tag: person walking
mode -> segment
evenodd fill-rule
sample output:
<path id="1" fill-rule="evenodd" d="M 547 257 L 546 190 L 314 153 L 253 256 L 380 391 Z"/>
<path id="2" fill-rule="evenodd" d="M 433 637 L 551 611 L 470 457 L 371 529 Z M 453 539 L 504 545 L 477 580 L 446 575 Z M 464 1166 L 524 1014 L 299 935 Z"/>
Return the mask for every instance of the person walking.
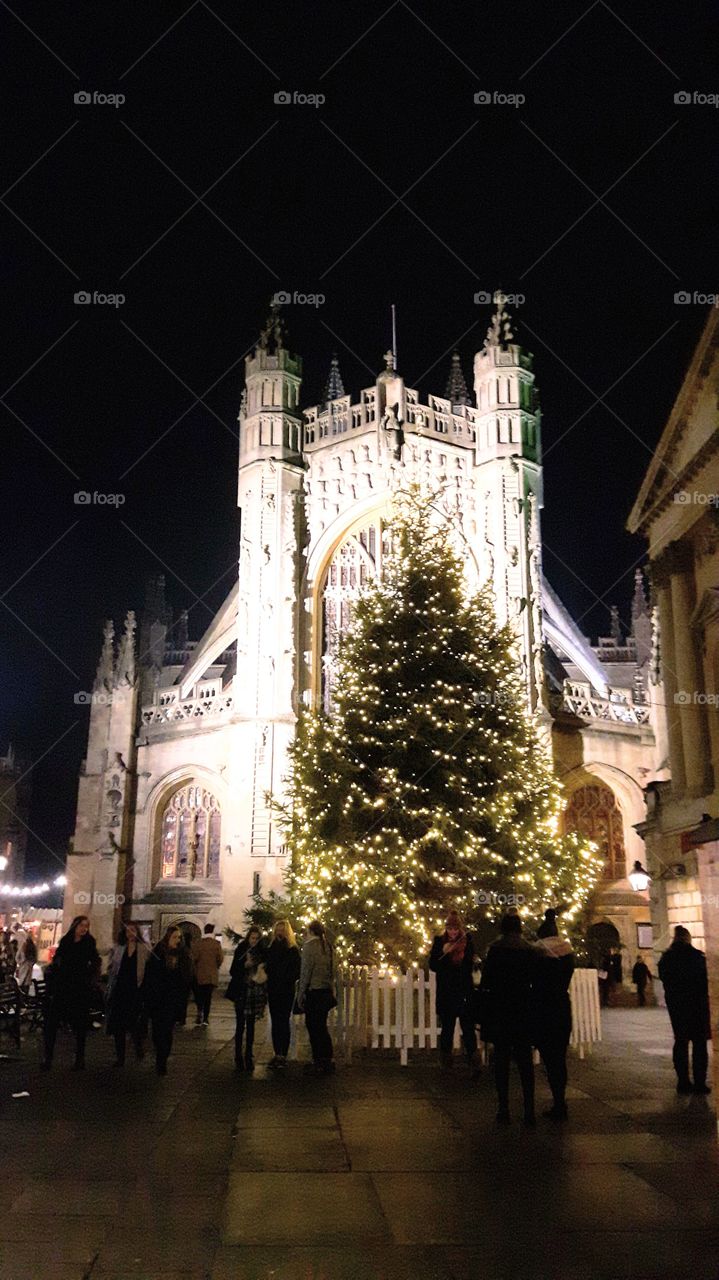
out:
<path id="1" fill-rule="evenodd" d="M 136 923 L 128 920 L 120 930 L 117 942 L 110 955 L 106 993 L 106 1032 L 114 1038 L 116 1054 L 116 1066 L 124 1067 L 126 1058 L 126 1040 L 129 1032 L 139 1061 L 144 1057 L 144 1033 L 141 989 L 149 950 Z"/>
<path id="2" fill-rule="evenodd" d="M 168 926 L 163 937 L 147 958 L 142 988 L 142 997 L 152 1025 L 152 1037 L 155 1050 L 157 1073 L 162 1076 L 167 1075 L 167 1063 L 172 1049 L 174 1025 L 180 1021 L 186 1008 L 192 977 L 192 964 L 180 930 L 177 926 Z"/>
<path id="3" fill-rule="evenodd" d="M 452 1068 L 455 1026 L 459 1020 L 465 1052 L 474 1078 L 479 1075 L 480 1067 L 475 1026 L 473 973 L 475 950 L 472 938 L 467 932 L 462 918 L 457 911 L 450 911 L 446 919 L 444 932 L 434 938 L 429 958 L 429 967 L 436 975 L 436 1009 L 441 1024 L 440 1043 L 440 1054 L 443 1069 Z"/>
<path id="4" fill-rule="evenodd" d="M 290 1025 L 296 985 L 300 975 L 301 959 L 294 932 L 288 919 L 281 919 L 275 922 L 267 955 L 266 967 L 268 979 L 267 986 L 274 1055 L 268 1066 L 281 1070 L 286 1067 L 291 1035 Z"/>
<path id="5" fill-rule="evenodd" d="M 209 1017 L 214 990 L 218 986 L 220 968 L 224 958 L 223 946 L 215 936 L 215 926 L 208 922 L 204 928 L 204 936 L 193 944 L 192 955 L 194 966 L 195 995 L 197 1007 L 196 1024 L 205 1026 L 209 1025 Z"/>
<path id="6" fill-rule="evenodd" d="M 661 956 L 658 967 L 659 977 L 664 987 L 666 1003 L 674 1035 L 673 1061 L 677 1077 L 677 1093 L 708 1095 L 711 1091 L 706 1082 L 708 1063 L 707 1041 L 710 1036 L 710 1021 L 706 956 L 693 946 L 690 932 L 682 926 L 675 926 L 673 943 Z M 692 1063 L 693 1085 L 689 1073 L 689 1042 L 692 1046 Z"/>
<path id="7" fill-rule="evenodd" d="M 632 970 L 632 983 L 637 987 L 638 1007 L 644 1007 L 646 1004 L 646 989 L 648 984 L 651 979 L 651 973 L 640 952 Z"/>
<path id="8" fill-rule="evenodd" d="M 254 1039 L 256 1022 L 264 1013 L 267 1002 L 267 992 L 266 949 L 260 930 L 257 926 L 251 926 L 245 938 L 237 945 L 230 969 L 230 982 L 225 995 L 235 1006 L 236 1025 L 235 1038 L 235 1070 L 240 1071 L 245 1070 L 251 1073 L 254 1069 Z M 243 1060 L 243 1037 L 245 1046 Z"/>
<path id="9" fill-rule="evenodd" d="M 99 976 L 101 964 L 94 937 L 90 934 L 90 921 L 86 915 L 76 916 L 59 944 L 54 957 L 45 974 L 47 984 L 46 1005 L 43 1022 L 44 1054 L 41 1070 L 51 1069 L 57 1033 L 61 1022 L 67 1023 L 74 1033 L 76 1046 L 74 1070 L 82 1070 L 85 1065 L 85 1043 L 94 988 Z"/>
<path id="10" fill-rule="evenodd" d="M 482 972 L 480 995 L 482 1014 L 482 1038 L 494 1044 L 494 1067 L 498 1101 L 497 1123 L 504 1124 L 510 1123 L 509 1098 L 509 1077 L 511 1056 L 515 1059 L 519 1072 L 523 1096 L 525 1126 L 535 1126 L 534 1093 L 534 1078 L 531 1022 L 533 985 L 541 958 L 537 951 L 522 935 L 522 922 L 518 914 L 507 913 L 500 922 L 501 936 L 489 949 Z"/>
<path id="11" fill-rule="evenodd" d="M 16 959 L 15 980 L 23 993 L 27 994 L 32 980 L 33 968 L 37 960 L 37 948 L 31 934 L 27 933 L 24 939 L 19 945 Z"/>
<path id="12" fill-rule="evenodd" d="M 312 1054 L 312 1063 L 305 1068 L 306 1074 L 329 1074 L 335 1070 L 333 1043 L 327 1027 L 328 1014 L 337 1004 L 334 983 L 334 964 L 333 949 L 327 937 L 324 925 L 316 919 L 308 927 L 302 950 L 297 1002 L 299 1011 L 304 1013 Z"/>
<path id="13" fill-rule="evenodd" d="M 541 958 L 533 982 L 533 1019 L 535 1030 L 535 1044 L 541 1054 L 553 1100 L 552 1107 L 543 1113 L 547 1118 L 559 1121 L 567 1119 L 568 1114 L 566 1102 L 567 1073 L 566 1058 L 572 1025 L 572 1016 L 569 989 L 575 964 L 571 945 L 567 939 L 560 938 L 554 909 L 548 909 L 538 931 L 538 947 Z"/>

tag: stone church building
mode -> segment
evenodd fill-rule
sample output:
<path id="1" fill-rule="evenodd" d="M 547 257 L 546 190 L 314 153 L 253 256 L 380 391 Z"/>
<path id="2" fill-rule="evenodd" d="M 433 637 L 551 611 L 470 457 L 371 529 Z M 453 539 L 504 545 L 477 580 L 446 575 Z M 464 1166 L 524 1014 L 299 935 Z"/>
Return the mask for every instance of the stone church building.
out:
<path id="1" fill-rule="evenodd" d="M 66 918 L 88 909 L 100 947 L 108 946 L 122 914 L 145 924 L 153 940 L 174 921 L 193 932 L 207 923 L 239 929 L 252 891 L 280 888 L 285 855 L 282 832 L 267 806 L 267 792 L 279 792 L 299 705 L 330 702 L 337 646 L 362 585 L 380 572 L 387 549 L 386 521 L 394 492 L 417 483 L 452 522 L 471 584 L 492 583 L 498 618 L 514 623 L 528 708 L 544 720 L 567 797 L 566 823 L 596 839 L 605 854 L 605 878 L 593 911 L 632 952 L 637 947 L 636 925 L 650 920 L 647 902 L 631 890 L 626 874 L 645 849 L 633 826 L 644 819 L 643 785 L 661 774 L 665 749 L 655 730 L 652 697 L 652 623 L 641 574 L 637 576 L 629 635 L 613 613 L 609 635 L 590 645 L 542 574 L 542 483 L 541 418 L 532 356 L 516 340 L 500 294 L 486 337 L 474 360 L 474 396 L 469 395 L 458 355 L 452 359 L 446 393 L 419 400 L 388 353 L 374 383 L 354 396 L 346 393 L 334 358 L 322 404 L 301 409 L 302 360 L 290 350 L 279 308 L 274 308 L 246 365 L 240 412 L 238 494 L 241 522 L 237 580 L 202 638 L 190 641 L 185 614 L 174 622 L 160 579 L 151 584 L 138 632 L 131 612 L 117 641 L 108 622 L 90 709 L 89 743 L 80 776 L 76 827 L 67 869 Z"/>

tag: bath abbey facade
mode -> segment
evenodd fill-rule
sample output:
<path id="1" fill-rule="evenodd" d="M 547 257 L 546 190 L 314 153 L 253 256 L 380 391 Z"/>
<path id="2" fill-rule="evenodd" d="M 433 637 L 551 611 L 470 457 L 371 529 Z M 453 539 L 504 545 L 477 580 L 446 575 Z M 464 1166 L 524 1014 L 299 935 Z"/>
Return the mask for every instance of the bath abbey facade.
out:
<path id="1" fill-rule="evenodd" d="M 405 382 L 390 351 L 373 385 L 347 395 L 334 357 L 322 404 L 301 409 L 302 360 L 290 350 L 280 310 L 274 308 L 246 365 L 240 412 L 238 490 L 241 524 L 237 579 L 204 635 L 191 641 L 185 615 L 173 615 L 160 578 L 151 583 L 138 622 L 130 612 L 117 636 L 108 621 L 91 704 L 87 752 L 80 775 L 76 826 L 68 865 L 66 916 L 77 914 L 77 902 L 92 902 L 93 931 L 106 947 L 122 913 L 144 924 L 154 940 L 170 922 L 194 932 L 207 922 L 239 929 L 252 892 L 281 887 L 285 853 L 283 834 L 267 804 L 268 793 L 281 794 L 287 748 L 302 704 L 330 706 L 338 645 L 362 585 L 382 570 L 392 496 L 414 484 L 431 497 L 441 519 L 451 520 L 471 584 L 491 583 L 498 619 L 512 621 L 529 712 L 541 718 L 566 792 L 566 825 L 594 838 L 604 853 L 605 876 L 593 907 L 594 917 L 634 950 L 637 925 L 649 921 L 648 902 L 631 889 L 626 874 L 645 849 L 634 827 L 644 819 L 643 786 L 666 765 L 666 748 L 653 710 L 662 698 L 644 582 L 638 572 L 628 635 L 613 612 L 608 635 L 590 644 L 544 576 L 542 561 L 542 468 L 540 408 L 532 355 L 518 343 L 499 294 L 485 341 L 474 359 L 472 395 L 457 355 L 452 358 L 444 394 L 421 399 Z"/>

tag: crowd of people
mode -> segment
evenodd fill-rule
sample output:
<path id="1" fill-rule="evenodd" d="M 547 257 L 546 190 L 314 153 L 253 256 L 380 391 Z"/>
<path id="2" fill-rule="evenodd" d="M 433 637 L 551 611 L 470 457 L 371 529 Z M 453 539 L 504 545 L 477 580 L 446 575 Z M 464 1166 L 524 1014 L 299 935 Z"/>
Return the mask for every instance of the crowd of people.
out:
<path id="1" fill-rule="evenodd" d="M 333 1045 L 327 1026 L 328 1013 L 336 1006 L 333 948 L 320 921 L 310 923 L 301 952 L 290 921 L 276 920 L 269 940 L 253 925 L 234 950 L 226 996 L 235 1007 L 235 1069 L 253 1072 L 255 1025 L 269 1006 L 274 1054 L 269 1067 L 284 1070 L 289 1052 L 292 1013 L 304 1014 L 313 1058 L 306 1070 L 318 1075 L 334 1071 Z M 116 1067 L 125 1066 L 128 1037 L 141 1060 L 149 1028 L 158 1075 L 166 1075 L 176 1026 L 186 1026 L 189 997 L 194 994 L 197 1026 L 206 1027 L 225 952 L 210 923 L 197 941 L 184 937 L 179 926 L 170 926 L 154 949 L 148 945 L 135 921 L 124 923 L 109 958 L 104 996 L 106 1032 L 114 1039 Z M 43 1071 L 51 1070 L 58 1027 L 66 1025 L 75 1037 L 74 1070 L 84 1070 L 86 1037 L 92 1006 L 97 1003 L 102 961 L 85 914 L 74 918 L 46 972 Z"/>
<path id="2" fill-rule="evenodd" d="M 535 1125 L 533 1049 L 539 1048 L 554 1101 L 545 1115 L 554 1120 L 567 1119 L 566 1090 L 567 1080 L 566 1057 L 571 1031 L 571 1010 L 569 988 L 575 960 L 568 940 L 560 939 L 555 910 L 548 909 L 538 931 L 538 942 L 532 943 L 524 936 L 521 918 L 516 912 L 508 912 L 501 921 L 499 939 L 491 945 L 481 970 L 481 981 L 475 986 L 475 946 L 458 912 L 449 913 L 444 933 L 434 939 L 428 967 L 436 973 L 436 1006 L 441 1025 L 440 1051 L 443 1068 L 451 1068 L 455 1027 L 459 1021 L 464 1048 L 473 1076 L 480 1072 L 476 1029 L 479 1025 L 482 1040 L 492 1044 L 499 1124 L 510 1123 L 509 1086 L 511 1058 L 516 1062 L 522 1087 L 525 1126 Z"/>
<path id="3" fill-rule="evenodd" d="M 510 909 L 500 923 L 500 934 L 480 964 L 476 942 L 456 910 L 448 914 L 443 932 L 435 937 L 427 963 L 436 976 L 436 1007 L 440 1025 L 440 1058 L 443 1069 L 451 1069 L 457 1023 L 471 1074 L 476 1079 L 483 1067 L 477 1038 L 492 1045 L 499 1125 L 510 1123 L 509 1084 L 512 1059 L 516 1064 L 521 1085 L 525 1126 L 535 1125 L 534 1049 L 540 1053 L 553 1100 L 545 1115 L 554 1122 L 567 1119 L 567 1053 L 572 1027 L 570 985 L 576 961 L 569 940 L 560 936 L 556 910 L 547 909 L 535 941 L 526 936 L 519 913 Z M 253 1072 L 256 1024 L 269 1008 L 273 1053 L 269 1068 L 282 1073 L 287 1067 L 293 1015 L 304 1015 L 312 1055 L 305 1071 L 323 1076 L 335 1070 L 333 1044 L 328 1028 L 328 1014 L 336 1006 L 334 949 L 321 921 L 310 923 L 300 948 L 289 919 L 276 920 L 268 938 L 253 924 L 234 950 L 225 997 L 235 1006 L 234 1060 L 237 1072 Z M 124 1067 L 128 1037 L 141 1060 L 150 1028 L 158 1075 L 166 1075 L 176 1027 L 186 1025 L 189 996 L 194 993 L 197 1026 L 207 1026 L 225 952 L 210 923 L 201 939 L 184 938 L 179 926 L 170 926 L 156 946 L 150 948 L 136 922 L 126 921 L 109 956 L 104 996 L 106 1032 L 114 1039 L 116 1067 Z M 658 968 L 674 1033 L 674 1060 L 678 1093 L 707 1094 L 709 1011 L 706 961 L 685 928 L 676 927 L 672 944 L 662 956 Z M 51 1069 L 58 1029 L 65 1024 L 75 1036 L 75 1070 L 84 1069 L 86 1036 L 92 1009 L 96 1008 L 102 963 L 86 915 L 72 921 L 46 971 L 43 1070 Z M 2 957 L 11 955 L 17 982 L 28 981 L 37 953 L 28 934 L 3 942 Z M 642 1004 L 651 973 L 640 955 L 631 974 Z"/>
<path id="4" fill-rule="evenodd" d="M 22 991 L 27 992 L 33 977 L 33 970 L 38 958 L 37 948 L 31 932 L 24 929 L 20 923 L 14 923 L 11 928 L 0 931 L 0 983 L 14 979 Z"/>

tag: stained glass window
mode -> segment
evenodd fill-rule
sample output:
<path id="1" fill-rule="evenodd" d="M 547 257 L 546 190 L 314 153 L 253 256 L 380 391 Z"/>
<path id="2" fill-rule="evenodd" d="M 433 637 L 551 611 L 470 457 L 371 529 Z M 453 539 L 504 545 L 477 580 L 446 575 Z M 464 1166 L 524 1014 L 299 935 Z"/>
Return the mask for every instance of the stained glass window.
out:
<path id="1" fill-rule="evenodd" d="M 627 873 L 622 814 L 614 794 L 607 786 L 597 783 L 578 788 L 571 796 L 565 812 L 565 830 L 577 832 L 596 842 L 604 860 L 604 879 L 610 881 L 623 879 Z"/>
<path id="2" fill-rule="evenodd" d="M 162 817 L 161 852 L 161 878 L 196 879 L 219 878 L 220 864 L 221 813 L 217 799 L 200 785 L 190 784 L 175 792 L 168 801 Z"/>

